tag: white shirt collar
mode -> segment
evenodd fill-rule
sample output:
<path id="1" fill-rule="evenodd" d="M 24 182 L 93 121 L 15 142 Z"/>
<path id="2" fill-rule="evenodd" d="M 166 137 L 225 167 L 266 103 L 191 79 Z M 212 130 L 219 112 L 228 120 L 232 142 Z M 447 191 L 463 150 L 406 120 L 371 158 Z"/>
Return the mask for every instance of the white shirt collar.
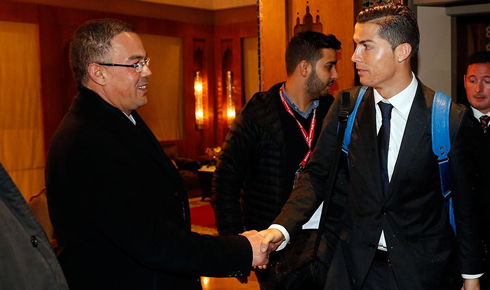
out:
<path id="1" fill-rule="evenodd" d="M 406 121 L 410 112 L 411 107 L 417 90 L 418 84 L 417 79 L 412 71 L 412 80 L 410 84 L 406 88 L 396 95 L 389 99 L 385 99 L 378 93 L 376 89 L 373 88 L 375 101 L 376 105 L 380 101 L 392 104 L 395 110 L 397 110 L 404 119 Z"/>
<path id="2" fill-rule="evenodd" d="M 131 114 L 129 115 L 128 115 L 124 112 L 120 111 L 135 125 L 136 125 L 136 122 L 134 118 Z"/>
<path id="3" fill-rule="evenodd" d="M 473 112 L 474 117 L 478 120 L 480 120 L 480 117 L 485 115 L 489 115 L 490 114 L 485 114 L 474 108 L 475 107 L 470 106 Z"/>

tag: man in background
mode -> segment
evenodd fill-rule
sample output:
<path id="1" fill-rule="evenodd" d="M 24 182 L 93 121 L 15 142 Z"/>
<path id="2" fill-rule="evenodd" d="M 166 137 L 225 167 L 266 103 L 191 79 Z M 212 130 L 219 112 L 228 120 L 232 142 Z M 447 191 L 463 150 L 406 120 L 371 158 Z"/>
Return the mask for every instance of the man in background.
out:
<path id="1" fill-rule="evenodd" d="M 410 61 L 418 52 L 420 38 L 419 29 L 414 14 L 408 7 L 398 4 L 381 4 L 364 9 L 359 13 L 353 36 L 355 47 L 352 57 L 362 84 L 368 87 L 357 112 L 352 131 L 348 157 L 348 179 L 342 178 L 349 186 L 349 196 L 344 215 L 341 219 L 342 229 L 339 242 L 327 278 L 326 289 L 394 290 L 399 289 L 461 289 L 464 280 L 465 290 L 478 289 L 482 268 L 478 242 L 478 230 L 474 207 L 470 145 L 471 141 L 471 124 L 465 106 L 452 104 L 449 123 L 451 146 L 449 154 L 449 170 L 457 235 L 453 231 L 445 207 L 437 159 L 432 150 L 431 129 L 432 107 L 435 92 L 421 83 L 412 72 Z M 279 230 L 271 228 L 261 233 L 265 236 L 263 248 L 267 248 L 268 240 L 279 243 L 297 235 L 303 222 L 323 198 L 324 182 L 328 177 L 336 140 L 341 91 L 327 116 L 322 133 L 309 163 L 282 212 L 274 222 Z M 346 90 L 351 96 L 351 111 L 356 101 L 361 87 Z"/>
<path id="2" fill-rule="evenodd" d="M 304 167 L 318 139 L 324 118 L 334 99 L 328 92 L 339 75 L 336 70 L 337 52 L 342 44 L 333 36 L 306 30 L 291 39 L 286 51 L 286 60 L 287 76 L 286 81 L 275 85 L 268 91 L 256 93 L 238 115 L 224 143 L 214 176 L 213 185 L 213 202 L 218 230 L 221 235 L 236 235 L 246 230 L 267 228 L 279 213 L 289 196 L 294 184 L 295 173 L 300 167 Z M 276 282 L 275 267 L 281 253 L 277 252 L 270 257 L 270 266 L 265 270 L 256 269 L 256 273 L 261 289 L 280 289 Z M 306 232 L 298 243 L 305 242 L 318 227 L 318 221 L 321 213 L 321 209 L 312 221 L 303 227 Z"/>
<path id="3" fill-rule="evenodd" d="M 131 26 L 121 21 L 110 19 L 88 21 L 78 28 L 70 44 L 70 61 L 79 92 L 51 141 L 46 166 L 47 196 L 51 219 L 57 236 L 60 253 L 58 257 L 70 289 L 201 289 L 199 276 L 248 276 L 252 266 L 267 263 L 267 255 L 260 253 L 258 246 L 262 238 L 253 232 L 245 232 L 241 236 L 215 237 L 196 234 L 190 231 L 190 219 L 187 195 L 183 181 L 175 167 L 164 153 L 156 138 L 135 110 L 147 104 L 148 80 L 152 73 L 149 68 L 150 61 L 139 37 Z"/>
<path id="4" fill-rule="evenodd" d="M 485 50 L 484 52 L 477 52 L 469 57 L 467 71 L 464 77 L 464 84 L 468 101 L 472 112 L 471 117 L 474 127 L 475 136 L 474 149 L 474 162 L 477 174 L 478 212 L 480 220 L 480 233 L 484 249 L 485 269 L 485 273 L 480 279 L 481 289 L 490 289 L 490 256 L 488 253 L 490 249 L 490 181 L 488 169 L 490 165 L 490 129 L 488 128 L 490 120 L 490 52 Z"/>

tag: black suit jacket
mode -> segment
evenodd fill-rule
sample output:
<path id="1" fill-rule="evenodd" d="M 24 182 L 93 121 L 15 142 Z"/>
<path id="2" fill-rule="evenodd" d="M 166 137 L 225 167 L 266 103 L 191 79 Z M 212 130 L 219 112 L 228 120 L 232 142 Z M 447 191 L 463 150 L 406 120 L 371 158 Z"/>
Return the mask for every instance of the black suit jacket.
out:
<path id="1" fill-rule="evenodd" d="M 431 148 L 431 111 L 434 92 L 419 82 L 417 92 L 411 108 L 400 150 L 392 177 L 385 196 L 383 195 L 378 158 L 376 136 L 375 105 L 372 88 L 368 89 L 359 108 L 351 136 L 348 173 L 340 174 L 338 183 L 349 195 L 338 247 L 328 276 L 326 289 L 360 289 L 372 262 L 383 229 L 396 279 L 401 289 L 461 289 L 461 273 L 470 274 L 482 273 L 473 205 L 473 195 L 467 142 L 471 127 L 465 107 L 453 104 L 451 111 L 450 126 L 452 146 L 450 154 L 450 176 L 458 234 L 456 239 L 448 220 L 441 191 L 437 160 Z M 322 194 L 325 181 L 329 173 L 331 155 L 335 146 L 338 118 L 340 93 L 327 116 L 320 139 L 305 172 L 280 216 L 273 222 L 283 225 L 294 236 L 301 224 L 312 211 L 310 205 L 319 203 L 323 198 Z M 347 90 L 351 95 L 351 110 L 354 105 L 359 88 Z"/>
<path id="2" fill-rule="evenodd" d="M 490 213 L 489 209 L 490 203 L 490 180 L 489 176 L 490 156 L 490 130 L 484 133 L 479 120 L 475 118 L 473 114 L 471 114 L 471 118 L 474 128 L 474 150 L 472 150 L 473 154 L 473 162 L 476 172 L 477 179 L 476 186 L 478 197 L 478 215 L 480 219 L 480 231 L 485 245 L 486 269 L 490 269 L 490 263 L 488 260 L 488 252 L 490 249 Z"/>
<path id="3" fill-rule="evenodd" d="M 246 238 L 238 236 L 228 237 L 201 236 L 190 231 L 190 219 L 187 195 L 182 178 L 159 146 L 154 136 L 136 112 L 131 113 L 138 124 L 134 126 L 124 114 L 104 101 L 95 92 L 81 87 L 80 92 L 59 127 L 50 145 L 46 169 L 47 194 L 51 220 L 58 237 L 60 250 L 59 259 L 71 289 L 200 289 L 199 276 L 240 276 L 249 274 L 252 261 L 252 249 Z"/>

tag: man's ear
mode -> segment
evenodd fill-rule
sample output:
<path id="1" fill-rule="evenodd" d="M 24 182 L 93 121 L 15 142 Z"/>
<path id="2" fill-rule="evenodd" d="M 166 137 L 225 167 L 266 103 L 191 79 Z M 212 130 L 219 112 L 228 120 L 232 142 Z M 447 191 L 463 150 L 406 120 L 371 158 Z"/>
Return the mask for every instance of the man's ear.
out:
<path id="1" fill-rule="evenodd" d="M 464 74 L 463 85 L 464 83 L 464 87 L 466 90 L 466 74 Z"/>
<path id="2" fill-rule="evenodd" d="M 99 85 L 104 86 L 106 83 L 105 73 L 105 69 L 103 67 L 96 63 L 93 63 L 89 65 L 88 70 L 88 74 L 91 80 Z"/>
<path id="3" fill-rule="evenodd" d="M 412 50 L 412 48 L 410 44 L 406 43 L 401 43 L 403 44 L 398 45 L 395 50 L 395 57 L 396 57 L 398 62 L 401 63 L 407 60 L 409 61 Z"/>
<path id="4" fill-rule="evenodd" d="M 306 77 L 309 75 L 309 68 L 310 64 L 306 60 L 302 60 L 298 65 L 301 76 Z"/>

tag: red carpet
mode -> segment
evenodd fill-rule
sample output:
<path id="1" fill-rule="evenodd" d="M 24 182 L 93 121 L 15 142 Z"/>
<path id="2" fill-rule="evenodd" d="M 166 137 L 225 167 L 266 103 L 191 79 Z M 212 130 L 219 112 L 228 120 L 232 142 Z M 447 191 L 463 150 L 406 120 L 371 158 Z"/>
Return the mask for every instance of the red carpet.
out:
<path id="1" fill-rule="evenodd" d="M 200 196 L 195 198 L 189 198 L 190 210 L 192 231 L 202 234 L 218 235 L 216 228 L 215 221 L 214 212 L 210 203 L 208 200 L 202 201 Z"/>

